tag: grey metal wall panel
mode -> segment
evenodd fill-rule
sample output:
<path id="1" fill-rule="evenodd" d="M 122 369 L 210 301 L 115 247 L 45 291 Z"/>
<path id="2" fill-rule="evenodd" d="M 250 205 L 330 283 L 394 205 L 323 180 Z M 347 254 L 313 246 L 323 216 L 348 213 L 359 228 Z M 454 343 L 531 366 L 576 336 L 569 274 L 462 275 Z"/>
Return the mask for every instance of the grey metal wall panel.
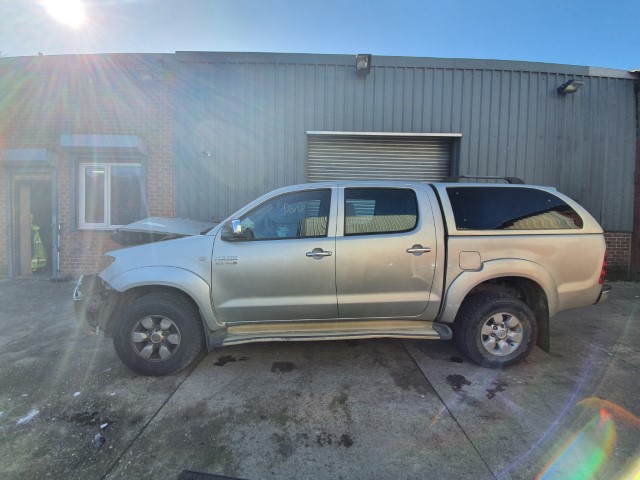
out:
<path id="1" fill-rule="evenodd" d="M 319 55 L 192 53 L 177 53 L 175 138 L 176 214 L 204 220 L 220 220 L 259 194 L 280 186 L 307 181 L 307 131 L 396 132 L 461 133 L 457 174 L 518 176 L 531 183 L 552 185 L 581 202 L 609 231 L 630 231 L 632 227 L 633 176 L 635 165 L 635 122 L 633 77 L 625 72 L 570 66 L 514 62 L 374 57 L 371 73 L 363 78 L 355 74 L 353 56 Z M 569 78 L 584 80 L 587 84 L 573 95 L 558 95 L 555 88 Z"/>

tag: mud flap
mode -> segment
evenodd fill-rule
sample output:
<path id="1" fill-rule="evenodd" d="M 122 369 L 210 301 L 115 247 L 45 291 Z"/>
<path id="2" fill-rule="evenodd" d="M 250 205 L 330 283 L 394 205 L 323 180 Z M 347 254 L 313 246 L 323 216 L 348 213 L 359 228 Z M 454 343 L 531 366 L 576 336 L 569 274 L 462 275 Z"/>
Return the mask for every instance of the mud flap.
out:
<path id="1" fill-rule="evenodd" d="M 536 345 L 549 354 L 550 351 L 550 320 L 548 312 L 548 307 L 545 300 L 541 298 L 534 313 L 537 321 L 537 336 Z"/>

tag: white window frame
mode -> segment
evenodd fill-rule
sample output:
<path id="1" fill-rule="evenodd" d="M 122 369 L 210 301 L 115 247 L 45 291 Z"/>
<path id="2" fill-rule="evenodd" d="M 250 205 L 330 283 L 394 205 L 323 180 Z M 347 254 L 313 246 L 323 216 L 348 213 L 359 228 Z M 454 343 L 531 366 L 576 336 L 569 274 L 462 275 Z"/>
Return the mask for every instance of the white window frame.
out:
<path id="1" fill-rule="evenodd" d="M 79 209 L 78 228 L 96 230 L 96 229 L 107 230 L 112 230 L 123 225 L 117 225 L 111 224 L 111 171 L 112 167 L 136 167 L 140 168 L 142 177 L 142 165 L 139 163 L 107 163 L 103 162 L 99 163 L 91 162 L 93 163 L 79 163 L 79 184 L 78 201 Z M 106 221 L 102 223 L 89 223 L 85 222 L 86 207 L 85 202 L 86 194 L 85 177 L 85 170 L 88 168 L 105 168 L 105 181 L 104 218 Z M 141 184 L 141 191 L 145 187 Z M 144 202 L 143 197 L 140 202 Z"/>

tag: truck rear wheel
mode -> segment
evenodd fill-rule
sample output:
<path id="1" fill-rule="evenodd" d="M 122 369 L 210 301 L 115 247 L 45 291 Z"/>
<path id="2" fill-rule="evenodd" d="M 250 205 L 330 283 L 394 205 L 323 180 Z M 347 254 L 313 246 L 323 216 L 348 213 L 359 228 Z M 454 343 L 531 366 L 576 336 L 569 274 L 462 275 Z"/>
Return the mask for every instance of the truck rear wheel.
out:
<path id="1" fill-rule="evenodd" d="M 526 358 L 534 346 L 537 334 L 537 328 L 535 316 L 529 307 L 523 302 L 511 296 L 487 292 L 479 292 L 471 295 L 465 299 L 456 317 L 454 324 L 454 339 L 459 347 L 468 358 L 482 366 L 493 368 L 503 367 L 515 364 Z"/>
<path id="2" fill-rule="evenodd" d="M 114 330 L 113 339 L 114 348 L 121 361 L 131 370 L 142 375 L 159 376 L 175 373 L 190 364 L 203 352 L 205 344 L 199 313 L 196 307 L 180 295 L 168 293 L 152 293 L 139 298 L 126 309 Z"/>

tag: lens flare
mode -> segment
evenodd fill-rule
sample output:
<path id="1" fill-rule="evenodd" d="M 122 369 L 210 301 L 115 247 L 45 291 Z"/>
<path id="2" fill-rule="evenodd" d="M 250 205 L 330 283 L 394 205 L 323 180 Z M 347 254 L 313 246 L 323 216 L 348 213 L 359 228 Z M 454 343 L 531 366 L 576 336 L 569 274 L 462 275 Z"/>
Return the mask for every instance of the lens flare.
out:
<path id="1" fill-rule="evenodd" d="M 580 480 L 592 478 L 611 459 L 617 436 L 615 424 L 612 415 L 602 407 L 599 412 L 585 425 L 583 429 L 571 437 L 548 463 L 536 477 L 536 480 L 545 480 L 553 478 L 563 478 L 573 480 Z"/>
<path id="2" fill-rule="evenodd" d="M 81 0 L 43 0 L 41 4 L 53 18 L 61 23 L 73 28 L 79 28 L 84 22 L 86 18 L 84 5 Z"/>
<path id="3" fill-rule="evenodd" d="M 590 397 L 579 402 L 578 403 L 580 406 L 594 410 L 605 409 L 619 422 L 635 428 L 640 428 L 640 418 L 622 407 L 610 401 L 597 397 Z"/>
<path id="4" fill-rule="evenodd" d="M 638 457 L 632 461 L 625 472 L 619 477 L 619 480 L 640 480 L 640 457 Z"/>

